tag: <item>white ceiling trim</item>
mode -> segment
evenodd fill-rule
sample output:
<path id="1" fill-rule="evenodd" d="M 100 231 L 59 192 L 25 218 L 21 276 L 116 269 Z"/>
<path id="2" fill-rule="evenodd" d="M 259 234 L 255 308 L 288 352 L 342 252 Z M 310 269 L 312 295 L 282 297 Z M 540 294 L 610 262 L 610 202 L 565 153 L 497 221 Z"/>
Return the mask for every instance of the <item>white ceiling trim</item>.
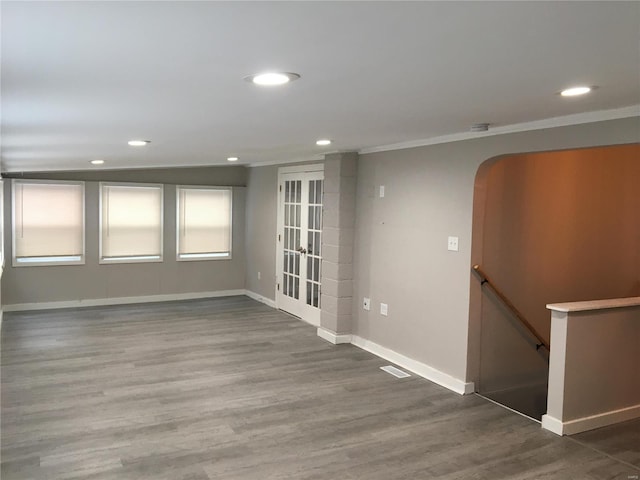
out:
<path id="1" fill-rule="evenodd" d="M 530 131 L 551 128 L 598 122 L 633 117 L 640 117 L 640 104 L 614 109 L 589 112 L 545 119 L 491 128 L 486 132 L 465 132 L 400 143 L 363 148 L 357 153 L 365 154 L 412 148 L 481 138 L 483 137 Z"/>
<path id="2" fill-rule="evenodd" d="M 334 153 L 340 153 L 336 151 L 326 152 L 327 153 L 315 155 L 308 158 L 302 159 L 285 160 L 277 161 L 261 162 L 257 162 L 245 164 L 245 166 L 251 168 L 268 166 L 281 165 L 301 163 L 316 162 L 325 160 L 325 156 Z"/>

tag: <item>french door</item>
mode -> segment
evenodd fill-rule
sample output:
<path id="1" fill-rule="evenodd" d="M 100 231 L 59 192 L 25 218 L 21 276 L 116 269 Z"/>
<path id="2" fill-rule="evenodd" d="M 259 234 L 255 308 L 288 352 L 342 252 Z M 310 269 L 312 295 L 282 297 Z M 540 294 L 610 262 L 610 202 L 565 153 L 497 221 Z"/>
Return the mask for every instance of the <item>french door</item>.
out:
<path id="1" fill-rule="evenodd" d="M 320 325 L 321 284 L 323 175 L 323 170 L 288 172 L 279 173 L 279 197 L 277 253 L 277 275 L 276 298 L 278 308 L 294 315 L 316 326 Z M 321 166 L 309 166 L 308 168 L 320 168 Z"/>

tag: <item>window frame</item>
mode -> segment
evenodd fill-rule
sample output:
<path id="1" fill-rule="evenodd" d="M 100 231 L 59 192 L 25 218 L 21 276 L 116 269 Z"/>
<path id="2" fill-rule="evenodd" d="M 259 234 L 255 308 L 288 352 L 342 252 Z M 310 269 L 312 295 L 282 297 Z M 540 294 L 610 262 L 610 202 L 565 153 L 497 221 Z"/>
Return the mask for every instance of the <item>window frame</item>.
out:
<path id="1" fill-rule="evenodd" d="M 175 238 L 176 254 L 176 262 L 210 261 L 231 260 L 233 257 L 233 199 L 234 189 L 230 186 L 217 186 L 195 185 L 176 185 L 175 193 L 176 205 L 176 234 Z M 180 250 L 180 206 L 180 190 L 195 190 L 222 190 L 230 192 L 229 211 L 229 249 L 226 255 L 214 255 L 218 252 L 212 252 L 201 254 L 184 254 L 190 257 L 181 257 Z"/>
<path id="2" fill-rule="evenodd" d="M 86 189 L 84 181 L 49 180 L 37 179 L 19 179 L 15 178 L 11 180 L 11 222 L 12 250 L 11 254 L 12 258 L 12 267 L 58 266 L 74 266 L 86 264 Z M 82 252 L 78 260 L 69 260 L 69 258 L 75 258 L 75 256 L 50 256 L 32 257 L 40 260 L 20 262 L 16 254 L 16 233 L 15 229 L 16 213 L 16 186 L 22 184 L 61 185 L 75 185 L 81 187 L 82 209 L 82 213 L 81 217 L 82 221 L 81 227 L 82 241 Z"/>
<path id="3" fill-rule="evenodd" d="M 164 196 L 164 184 L 155 183 L 123 182 L 107 182 L 99 182 L 99 209 L 98 232 L 98 262 L 100 265 L 121 264 L 150 263 L 162 263 L 164 260 Z M 103 188 L 104 186 L 149 188 L 151 187 L 160 189 L 160 223 L 159 227 L 160 233 L 160 252 L 159 256 L 142 256 L 114 257 L 104 258 L 103 253 L 103 210 L 104 192 Z"/>

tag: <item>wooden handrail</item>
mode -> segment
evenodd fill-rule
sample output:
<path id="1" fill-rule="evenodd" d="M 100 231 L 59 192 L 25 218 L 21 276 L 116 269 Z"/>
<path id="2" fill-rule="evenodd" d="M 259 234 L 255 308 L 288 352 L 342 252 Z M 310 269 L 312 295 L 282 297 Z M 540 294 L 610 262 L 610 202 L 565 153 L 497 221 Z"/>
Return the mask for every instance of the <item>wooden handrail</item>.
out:
<path id="1" fill-rule="evenodd" d="M 482 270 L 479 265 L 474 265 L 473 270 L 478 274 L 481 279 L 481 285 L 488 284 L 501 301 L 507 306 L 518 319 L 539 342 L 537 348 L 543 347 L 550 351 L 550 345 L 524 316 L 503 293 L 490 279 Z"/>

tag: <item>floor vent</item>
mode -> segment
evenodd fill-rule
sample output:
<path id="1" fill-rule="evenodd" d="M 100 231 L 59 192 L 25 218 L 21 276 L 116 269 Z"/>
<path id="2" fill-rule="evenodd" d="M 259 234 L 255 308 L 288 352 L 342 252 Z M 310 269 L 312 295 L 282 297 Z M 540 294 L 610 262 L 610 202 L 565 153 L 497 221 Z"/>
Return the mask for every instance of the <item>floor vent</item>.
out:
<path id="1" fill-rule="evenodd" d="M 410 377 L 411 375 L 393 366 L 384 366 L 379 368 L 382 368 L 380 369 L 398 378 L 403 378 Z"/>

